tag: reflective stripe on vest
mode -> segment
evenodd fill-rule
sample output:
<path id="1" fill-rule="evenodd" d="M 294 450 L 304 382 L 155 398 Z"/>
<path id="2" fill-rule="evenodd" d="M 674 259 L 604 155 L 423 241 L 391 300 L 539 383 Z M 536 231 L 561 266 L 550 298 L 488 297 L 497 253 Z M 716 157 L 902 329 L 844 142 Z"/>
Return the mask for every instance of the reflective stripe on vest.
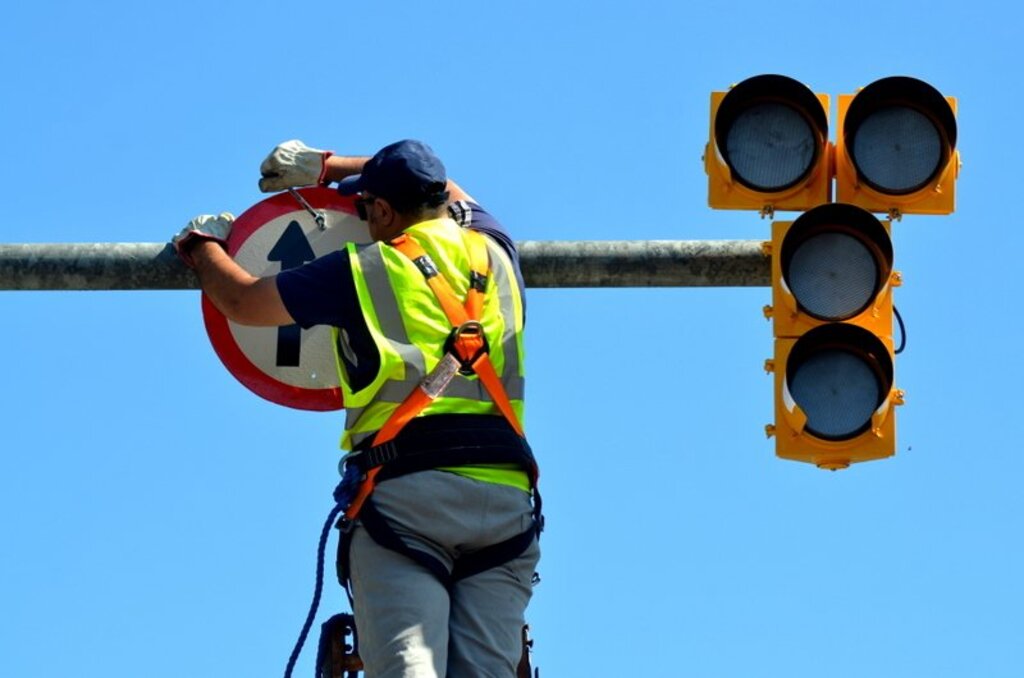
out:
<path id="1" fill-rule="evenodd" d="M 443 355 L 441 348 L 450 330 L 450 324 L 417 268 L 402 255 L 381 243 L 361 246 L 349 245 L 354 281 L 365 320 L 380 354 L 380 370 L 368 386 L 357 393 L 352 392 L 339 354 L 337 362 L 347 412 L 342 447 L 350 449 L 375 432 Z M 491 267 L 482 320 L 491 344 L 490 357 L 521 421 L 525 381 L 522 374 L 522 299 L 509 257 L 499 245 L 486 238 Z M 405 230 L 428 250 L 455 289 L 462 295 L 468 287 L 468 260 L 460 226 L 450 219 L 437 219 L 418 224 Z M 455 376 L 442 397 L 430 405 L 426 413 L 475 413 L 500 414 L 477 377 Z M 338 353 L 344 352 L 343 340 L 335 330 L 335 346 Z M 399 303 L 396 290 L 405 290 L 404 304 Z"/>

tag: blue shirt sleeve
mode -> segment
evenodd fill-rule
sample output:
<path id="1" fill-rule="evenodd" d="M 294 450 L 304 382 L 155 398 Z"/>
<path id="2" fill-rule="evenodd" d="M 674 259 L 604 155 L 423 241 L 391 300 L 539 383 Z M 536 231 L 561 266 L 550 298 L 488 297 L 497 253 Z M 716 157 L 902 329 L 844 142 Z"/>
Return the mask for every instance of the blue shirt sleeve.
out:
<path id="1" fill-rule="evenodd" d="M 297 324 L 306 329 L 319 325 L 342 327 L 346 318 L 361 317 L 348 253 L 344 249 L 326 255 L 300 267 L 286 270 L 278 274 L 276 281 L 279 293 L 286 308 Z"/>

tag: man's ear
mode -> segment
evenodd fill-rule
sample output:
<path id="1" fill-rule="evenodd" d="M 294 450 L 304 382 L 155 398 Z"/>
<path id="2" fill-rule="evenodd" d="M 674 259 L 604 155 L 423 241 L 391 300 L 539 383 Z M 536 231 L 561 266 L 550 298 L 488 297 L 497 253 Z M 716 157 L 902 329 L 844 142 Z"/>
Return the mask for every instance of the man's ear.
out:
<path id="1" fill-rule="evenodd" d="M 376 202 L 379 212 L 378 212 L 381 225 L 387 228 L 392 226 L 397 216 L 397 214 L 393 208 L 387 200 L 381 198 L 377 198 Z"/>

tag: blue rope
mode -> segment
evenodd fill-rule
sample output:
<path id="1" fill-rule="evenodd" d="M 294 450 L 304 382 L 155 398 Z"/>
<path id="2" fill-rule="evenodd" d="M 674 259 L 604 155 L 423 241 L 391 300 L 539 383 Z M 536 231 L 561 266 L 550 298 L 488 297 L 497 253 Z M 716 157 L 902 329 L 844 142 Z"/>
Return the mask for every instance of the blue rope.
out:
<path id="1" fill-rule="evenodd" d="M 360 484 L 361 474 L 356 466 L 345 464 L 343 459 L 342 479 L 333 491 L 333 497 L 335 505 L 329 514 L 323 526 L 318 545 L 316 580 L 313 599 L 301 632 L 289 658 L 285 673 L 285 678 L 291 678 L 294 667 L 304 645 L 318 609 L 323 587 L 323 576 L 326 545 L 331 529 L 339 513 L 349 506 Z M 317 665 L 314 670 L 319 672 L 320 659 L 318 650 Z"/>
<path id="2" fill-rule="evenodd" d="M 317 556 L 317 566 L 315 590 L 312 602 L 302 629 L 288 661 L 285 672 L 285 678 L 291 678 L 294 667 L 304 645 L 318 609 L 323 587 L 323 575 L 326 544 L 332 527 L 338 515 L 344 508 L 345 504 L 338 502 L 329 514 L 323 526 L 319 541 Z M 320 667 L 316 667 L 317 672 Z"/>

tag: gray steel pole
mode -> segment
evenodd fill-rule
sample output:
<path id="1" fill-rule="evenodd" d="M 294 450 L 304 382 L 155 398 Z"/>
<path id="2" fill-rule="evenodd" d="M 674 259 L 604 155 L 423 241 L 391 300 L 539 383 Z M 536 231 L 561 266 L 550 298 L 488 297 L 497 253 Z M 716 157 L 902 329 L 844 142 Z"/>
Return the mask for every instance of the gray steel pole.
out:
<path id="1" fill-rule="evenodd" d="M 710 241 L 523 241 L 518 243 L 526 286 L 534 287 L 766 286 L 770 284 L 769 259 L 761 252 L 761 241 Z M 168 243 L 82 243 L 78 244 L 0 244 L 0 290 L 157 290 L 198 288 L 197 278 L 178 259 Z"/>

